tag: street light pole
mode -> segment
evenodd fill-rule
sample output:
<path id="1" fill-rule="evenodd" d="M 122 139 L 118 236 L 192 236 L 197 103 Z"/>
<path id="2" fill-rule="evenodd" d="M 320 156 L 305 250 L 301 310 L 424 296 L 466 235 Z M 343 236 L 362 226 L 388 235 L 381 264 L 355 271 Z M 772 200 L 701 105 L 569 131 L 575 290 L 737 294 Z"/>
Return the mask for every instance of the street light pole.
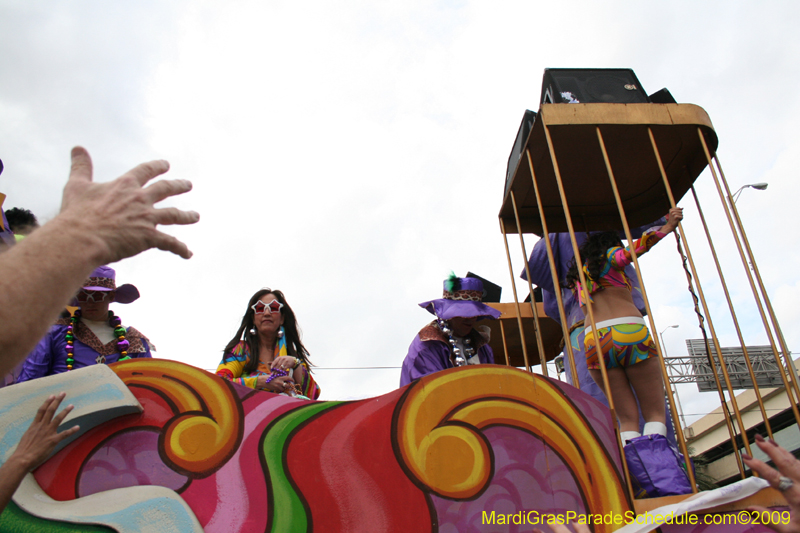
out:
<path id="1" fill-rule="evenodd" d="M 682 424 L 684 428 L 687 427 L 685 417 L 680 400 L 677 390 L 677 387 L 672 387 L 671 383 L 667 385 L 669 385 L 672 389 L 675 397 L 677 401 L 677 405 Z M 673 328 L 678 328 L 680 325 L 672 325 L 663 329 L 659 334 L 661 341 L 662 351 L 666 359 L 667 353 L 666 346 L 664 342 L 663 333 L 667 330 Z"/>
<path id="2" fill-rule="evenodd" d="M 678 328 L 680 326 L 678 325 L 670 325 L 672 326 L 668 326 L 662 330 L 659 334 L 661 339 L 662 349 L 664 351 L 664 355 L 666 358 L 666 348 L 664 342 L 663 333 L 668 329 L 674 328 Z"/>
<path id="3" fill-rule="evenodd" d="M 765 182 L 760 182 L 753 184 L 748 184 L 744 185 L 737 190 L 729 199 L 734 203 L 737 201 L 738 197 L 745 188 L 752 188 L 758 190 L 766 190 L 769 184 Z M 790 370 L 796 376 L 798 375 L 798 371 L 794 361 L 790 354 L 786 356 Z M 748 261 L 750 269 L 753 270 L 753 263 L 750 261 Z M 663 337 L 662 339 L 662 345 L 663 343 Z M 780 332 L 777 333 L 780 335 Z"/>

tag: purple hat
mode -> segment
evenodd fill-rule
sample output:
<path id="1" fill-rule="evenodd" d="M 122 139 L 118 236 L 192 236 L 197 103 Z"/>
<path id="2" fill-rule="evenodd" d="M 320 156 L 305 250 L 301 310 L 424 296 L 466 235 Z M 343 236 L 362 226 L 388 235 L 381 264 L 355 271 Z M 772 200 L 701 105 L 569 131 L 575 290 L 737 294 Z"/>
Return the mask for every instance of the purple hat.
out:
<path id="1" fill-rule="evenodd" d="M 421 303 L 419 305 L 443 320 L 447 320 L 457 317 L 482 319 L 487 318 L 498 319 L 502 313 L 482 303 L 483 289 L 483 284 L 481 280 L 476 278 L 458 278 L 452 274 L 444 283 L 444 289 L 443 298 Z"/>
<path id="2" fill-rule="evenodd" d="M 123 304 L 131 303 L 141 296 L 138 290 L 133 284 L 124 284 L 117 287 L 115 281 L 115 270 L 108 266 L 100 266 L 91 273 L 89 278 L 84 283 L 82 288 L 86 290 L 111 292 L 109 291 L 116 291 L 115 302 Z"/>

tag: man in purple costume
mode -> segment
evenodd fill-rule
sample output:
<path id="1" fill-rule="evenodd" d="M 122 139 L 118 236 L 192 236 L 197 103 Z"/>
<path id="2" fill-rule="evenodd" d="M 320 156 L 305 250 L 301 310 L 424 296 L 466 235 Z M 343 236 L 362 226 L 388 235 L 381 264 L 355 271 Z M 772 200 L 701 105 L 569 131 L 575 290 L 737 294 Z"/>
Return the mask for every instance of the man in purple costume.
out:
<path id="1" fill-rule="evenodd" d="M 494 364 L 494 355 L 488 343 L 489 339 L 488 327 L 475 327 L 476 322 L 485 318 L 497 319 L 502 313 L 482 303 L 483 287 L 482 280 L 475 278 L 458 278 L 453 275 L 444 282 L 444 291 L 443 298 L 418 304 L 438 318 L 426 326 L 418 333 L 411 345 L 402 366 L 400 386 L 404 386 L 421 377 L 444 369 L 471 364 Z"/>
<path id="2" fill-rule="evenodd" d="M 115 180 L 101 183 L 93 183 L 93 165 L 88 153 L 83 147 L 74 147 L 71 154 L 71 170 L 63 194 L 60 214 L 0 256 L 0 322 L 4 329 L 0 342 L 0 375 L 7 373 L 31 351 L 90 272 L 99 265 L 115 262 L 152 248 L 168 251 L 187 259 L 193 255 L 186 245 L 176 238 L 161 231 L 160 226 L 179 224 L 195 224 L 199 219 L 199 213 L 173 208 L 159 208 L 155 205 L 170 197 L 188 192 L 193 187 L 188 180 L 160 180 L 148 185 L 150 181 L 168 171 L 169 164 L 162 160 L 140 164 Z"/>
<path id="3" fill-rule="evenodd" d="M 101 266 L 94 270 L 76 297 L 80 309 L 75 313 L 76 321 L 67 316 L 58 320 L 25 361 L 17 383 L 68 371 L 67 339 L 71 325 L 74 345 L 72 369 L 99 364 L 107 364 L 130 358 L 151 357 L 150 341 L 133 327 L 125 328 L 124 339 L 119 339 L 113 319 L 114 313 L 109 311 L 110 302 L 125 304 L 133 302 L 140 296 L 136 287 L 130 284 L 116 286 L 114 269 L 107 266 Z"/>

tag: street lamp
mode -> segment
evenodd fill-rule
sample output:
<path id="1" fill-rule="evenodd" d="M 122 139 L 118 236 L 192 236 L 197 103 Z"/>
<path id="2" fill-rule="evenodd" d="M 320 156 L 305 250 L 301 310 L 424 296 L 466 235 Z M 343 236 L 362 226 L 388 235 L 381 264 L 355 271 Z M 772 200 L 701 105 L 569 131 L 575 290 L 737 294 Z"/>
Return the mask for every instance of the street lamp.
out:
<path id="1" fill-rule="evenodd" d="M 739 188 L 732 196 L 734 204 L 737 201 L 738 197 L 745 188 L 751 188 L 759 190 L 766 190 L 769 183 L 761 182 L 759 183 L 751 184 L 747 184 Z"/>
<path id="2" fill-rule="evenodd" d="M 678 325 L 672 325 L 665 328 L 659 333 L 661 340 L 662 350 L 664 353 L 664 357 L 666 357 L 666 350 L 663 337 L 663 333 L 668 329 L 674 328 L 678 328 L 680 326 Z"/>

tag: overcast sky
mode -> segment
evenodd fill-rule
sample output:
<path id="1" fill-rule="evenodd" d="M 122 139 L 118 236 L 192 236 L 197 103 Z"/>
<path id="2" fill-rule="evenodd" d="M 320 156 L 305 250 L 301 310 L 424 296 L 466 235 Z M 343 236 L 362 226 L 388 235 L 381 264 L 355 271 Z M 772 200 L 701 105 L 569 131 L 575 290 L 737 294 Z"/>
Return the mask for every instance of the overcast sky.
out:
<path id="1" fill-rule="evenodd" d="M 543 69 L 550 67 L 633 68 L 648 94 L 667 86 L 678 101 L 700 105 L 708 112 L 720 139 L 719 155 L 731 187 L 768 181 L 768 191 L 745 190 L 738 204 L 790 348 L 799 340 L 800 256 L 793 219 L 799 190 L 800 42 L 796 36 L 800 6 L 793 2 L 434 2 L 314 1 L 135 2 L 0 0 L 0 156 L 5 164 L 0 190 L 8 195 L 4 207 L 29 207 L 44 221 L 56 215 L 73 145 L 82 144 L 93 155 L 96 181 L 111 180 L 140 162 L 163 157 L 173 165 L 167 177 L 191 179 L 195 190 L 169 204 L 201 212 L 200 224 L 170 229 L 196 253 L 190 261 L 152 250 L 116 265 L 120 283 L 133 282 L 143 294 L 139 302 L 115 308 L 125 324 L 139 328 L 158 346 L 157 355 L 213 370 L 238 324 L 250 295 L 265 285 L 285 292 L 300 321 L 325 400 L 383 395 L 398 386 L 399 369 L 365 370 L 356 367 L 399 367 L 416 332 L 431 318 L 416 303 L 441 296 L 441 283 L 451 269 L 463 276 L 469 269 L 504 286 L 503 301 L 513 300 L 497 214 L 501 206 L 507 158 L 525 109 L 538 109 Z M 679 324 L 664 334 L 669 355 L 686 354 L 685 339 L 700 337 L 674 241 L 642 259 L 643 269 L 658 328 Z M 708 172 L 696 184 L 707 215 L 713 222 L 748 344 L 764 344 L 766 339 Z M 723 346 L 738 342 L 690 198 L 683 198 L 690 244 L 706 275 L 702 279 Z M 683 400 L 687 414 L 711 411 L 717 396 L 703 393 Z M 514 238 L 515 270 L 523 268 L 518 243 Z"/>

